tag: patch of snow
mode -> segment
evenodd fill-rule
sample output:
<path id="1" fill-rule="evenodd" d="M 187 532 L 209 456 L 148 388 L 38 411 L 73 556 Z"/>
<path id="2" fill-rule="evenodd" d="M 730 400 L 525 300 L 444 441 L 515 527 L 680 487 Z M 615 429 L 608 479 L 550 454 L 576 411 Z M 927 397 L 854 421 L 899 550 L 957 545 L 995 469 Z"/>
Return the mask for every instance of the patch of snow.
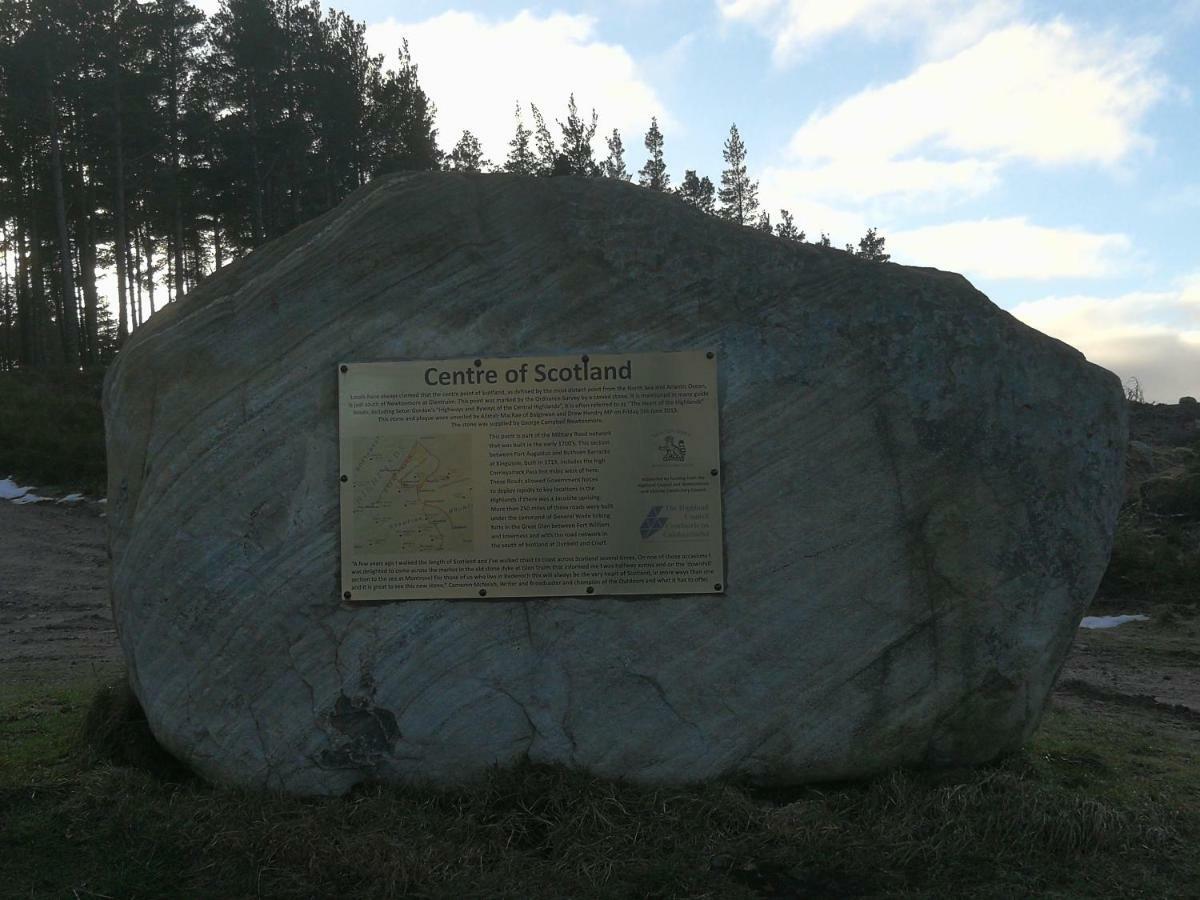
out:
<path id="1" fill-rule="evenodd" d="M 0 480 L 0 500 L 11 500 L 23 496 L 30 488 L 20 487 L 14 483 L 11 477 Z"/>
<path id="2" fill-rule="evenodd" d="M 31 493 L 27 493 L 23 495 L 15 498 L 9 501 L 14 504 L 20 505 L 36 503 L 48 501 L 51 498 L 42 497 Z"/>
<path id="3" fill-rule="evenodd" d="M 52 501 L 61 504 L 73 504 L 89 501 L 85 494 L 77 492 L 69 494 L 60 498 L 47 497 L 33 493 L 33 487 L 19 485 L 10 477 L 0 480 L 0 501 L 7 501 L 17 504 L 27 504 Z M 102 499 L 99 503 L 105 503 Z"/>
<path id="4" fill-rule="evenodd" d="M 1115 627 L 1131 621 L 1149 621 L 1149 616 L 1142 614 L 1135 614 L 1131 615 L 1103 616 L 1089 616 L 1082 619 L 1079 627 L 1091 629 L 1103 629 Z"/>
<path id="5" fill-rule="evenodd" d="M 14 503 L 23 504 L 41 502 L 49 499 L 31 493 L 32 488 L 17 485 L 10 477 L 0 481 L 0 500 L 7 500 Z"/>
<path id="6" fill-rule="evenodd" d="M 102 498 L 97 501 L 98 504 L 104 505 L 102 504 L 107 504 L 107 498 Z"/>

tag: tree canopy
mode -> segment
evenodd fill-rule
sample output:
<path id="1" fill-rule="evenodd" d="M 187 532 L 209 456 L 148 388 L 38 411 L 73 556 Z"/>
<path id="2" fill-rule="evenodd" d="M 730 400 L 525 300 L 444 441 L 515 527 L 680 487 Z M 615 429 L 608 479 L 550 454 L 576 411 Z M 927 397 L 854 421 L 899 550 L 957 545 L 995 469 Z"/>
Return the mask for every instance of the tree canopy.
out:
<path id="1" fill-rule="evenodd" d="M 364 24 L 315 0 L 224 0 L 209 19 L 188 0 L 76 0 L 0 0 L 0 368 L 102 365 L 157 308 L 181 296 L 222 265 L 331 208 L 370 178 L 389 172 L 439 169 L 481 173 L 492 168 L 479 137 L 466 129 L 447 154 L 439 148 L 435 105 L 423 88 L 408 42 L 402 42 L 392 67 L 367 49 Z M 724 144 L 720 187 L 690 168 L 673 191 L 657 115 L 643 137 L 648 156 L 636 175 L 644 188 L 670 194 L 700 210 L 798 242 L 806 237 L 785 209 L 776 225 L 758 203 L 758 183 L 748 174 L 746 145 L 734 124 Z M 520 176 L 581 175 L 631 180 L 620 131 L 614 129 L 604 139 L 608 155 L 597 163 L 594 144 L 600 116 L 582 114 L 572 92 L 555 140 L 539 107 L 529 103 L 530 128 L 517 102 L 514 131 L 499 169 Z M 886 262 L 885 240 L 873 227 L 858 243 L 857 257 Z M 117 307 L 112 314 L 98 284 L 112 276 Z"/>
<path id="2" fill-rule="evenodd" d="M 394 70 L 367 50 L 364 25 L 313 0 L 224 0 L 211 19 L 185 0 L 78 0 L 0 0 L 0 308 L 0 367 L 102 364 L 126 335 L 161 304 L 181 295 L 217 267 L 330 208 L 374 175 L 395 170 L 436 168 L 440 162 L 433 104 L 423 90 L 407 44 L 400 48 Z M 115 323 L 98 294 L 97 279 L 103 271 L 115 271 L 118 305 Z"/>

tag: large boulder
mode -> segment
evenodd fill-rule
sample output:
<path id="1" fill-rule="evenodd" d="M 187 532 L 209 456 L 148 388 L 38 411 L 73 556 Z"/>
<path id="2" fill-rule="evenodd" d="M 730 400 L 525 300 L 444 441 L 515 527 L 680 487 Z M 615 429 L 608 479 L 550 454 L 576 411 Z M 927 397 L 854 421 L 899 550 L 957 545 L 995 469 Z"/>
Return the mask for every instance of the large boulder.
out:
<path id="1" fill-rule="evenodd" d="M 652 783 L 737 775 L 766 783 L 858 777 L 899 765 L 978 764 L 1019 746 L 1034 728 L 1076 628 L 1105 568 L 1122 488 L 1127 416 L 1120 381 L 1070 347 L 1022 325 L 953 273 L 859 260 L 841 251 L 784 241 L 701 214 L 675 199 L 612 180 L 423 174 L 376 179 L 332 212 L 226 267 L 133 334 L 105 382 L 114 612 L 132 682 L 157 738 L 180 758 L 214 781 L 305 793 L 339 793 L 364 780 L 458 782 L 525 757 Z M 727 587 L 725 595 L 472 601 L 411 601 L 352 607 L 339 597 L 337 365 L 340 361 L 692 349 L 718 349 Z"/>

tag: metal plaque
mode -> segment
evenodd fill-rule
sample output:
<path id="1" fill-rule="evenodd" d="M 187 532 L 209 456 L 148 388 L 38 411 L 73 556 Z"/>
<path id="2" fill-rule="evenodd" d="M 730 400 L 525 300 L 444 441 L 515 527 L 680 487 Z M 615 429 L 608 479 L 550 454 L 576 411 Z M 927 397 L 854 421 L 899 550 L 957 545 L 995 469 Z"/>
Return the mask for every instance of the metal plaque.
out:
<path id="1" fill-rule="evenodd" d="M 344 599 L 352 602 L 430 598 L 497 598 L 619 594 L 714 593 L 724 589 L 716 357 L 709 351 L 612 355 L 463 359 L 340 364 L 339 369 L 339 432 L 341 503 L 341 580 Z"/>

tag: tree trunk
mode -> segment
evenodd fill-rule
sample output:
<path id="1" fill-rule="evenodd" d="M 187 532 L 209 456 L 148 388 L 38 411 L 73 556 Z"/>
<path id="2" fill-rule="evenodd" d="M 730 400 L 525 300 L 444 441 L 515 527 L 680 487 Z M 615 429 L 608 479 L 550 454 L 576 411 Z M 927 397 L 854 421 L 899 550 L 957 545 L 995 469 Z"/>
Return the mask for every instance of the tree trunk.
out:
<path id="1" fill-rule="evenodd" d="M 133 282 L 135 286 L 132 307 L 133 316 L 135 327 L 140 327 L 143 321 L 142 312 L 142 274 L 140 266 L 139 232 L 136 226 L 133 230 L 133 238 L 131 248 L 132 255 L 131 260 L 131 269 L 133 273 Z"/>
<path id="2" fill-rule="evenodd" d="M 0 342 L 0 369 L 7 371 L 15 367 L 18 351 L 13 334 L 15 307 L 15 294 L 9 271 L 9 253 L 10 249 L 7 222 L 0 220 L 0 285 L 0 319 L 2 319 L 2 342 Z"/>
<path id="3" fill-rule="evenodd" d="M 251 90 L 248 106 L 250 124 L 251 150 L 251 158 L 253 173 L 253 222 L 254 230 L 253 239 L 256 247 L 265 240 L 263 197 L 263 187 L 261 174 L 258 141 L 257 107 L 255 100 L 255 91 Z"/>
<path id="4" fill-rule="evenodd" d="M 48 318 L 42 262 L 42 247 L 37 212 L 31 201 L 29 239 L 29 272 L 33 357 L 33 365 L 40 365 L 48 362 L 45 332 L 45 323 Z"/>
<path id="5" fill-rule="evenodd" d="M 63 316 L 60 326 L 62 337 L 64 363 L 68 368 L 77 369 L 80 363 L 78 324 L 74 299 L 75 291 L 71 244 L 67 222 L 62 167 L 61 136 L 58 118 L 52 95 L 47 94 L 47 105 L 51 123 L 51 172 L 54 192 L 55 216 L 59 239 L 61 268 L 61 311 Z"/>
<path id="6" fill-rule="evenodd" d="M 151 316 L 153 316 L 156 310 L 154 295 L 154 278 L 153 245 L 148 235 L 143 242 L 146 261 L 146 270 L 148 274 L 147 285 L 149 303 Z"/>
<path id="7" fill-rule="evenodd" d="M 82 278 L 77 276 L 74 303 L 76 319 L 80 324 L 79 333 L 79 350 L 81 367 L 86 367 L 90 361 L 93 346 L 89 343 L 89 337 L 84 326 L 86 319 L 86 302 L 81 282 Z M 76 273 L 81 273 L 81 263 L 82 251 L 79 246 L 83 239 L 79 233 L 79 226 L 76 225 L 76 241 L 74 249 L 74 264 Z"/>
<path id="8" fill-rule="evenodd" d="M 173 208 L 171 251 L 174 259 L 174 276 L 175 298 L 184 294 L 184 275 L 183 222 L 181 192 L 179 180 L 179 133 L 178 110 L 179 86 L 178 82 L 179 68 L 178 26 L 172 21 L 170 41 L 169 76 L 170 87 L 168 96 L 170 129 L 170 162 Z M 151 314 L 153 314 L 153 295 L 151 286 Z M 173 14 L 178 12 L 178 7 L 172 5 Z"/>
<path id="9" fill-rule="evenodd" d="M 126 221 L 122 119 L 122 109 L 118 53 L 113 52 L 110 73 L 113 86 L 113 138 L 114 160 L 114 189 L 115 197 L 114 210 L 115 240 L 114 255 L 116 259 L 118 299 L 118 320 L 117 349 L 123 345 L 129 334 L 127 290 L 129 249 Z M 118 26 L 114 22 L 114 33 Z"/>
<path id="10" fill-rule="evenodd" d="M 99 301 L 96 284 L 96 271 L 97 261 L 95 220 L 91 186 L 80 163 L 77 167 L 80 187 L 80 214 L 77 220 L 77 241 L 79 257 L 80 279 L 84 297 L 83 320 L 83 344 L 86 348 L 86 363 L 92 365 L 99 363 L 98 314 Z"/>
<path id="11" fill-rule="evenodd" d="M 27 244 L 24 229 L 18 219 L 15 225 L 17 246 L 16 281 L 17 308 L 19 335 L 19 349 L 18 358 L 22 367 L 33 367 L 36 363 L 35 324 L 32 295 L 30 291 L 29 260 L 27 253 Z"/>
<path id="12" fill-rule="evenodd" d="M 129 294 L 129 313 L 131 329 L 136 328 L 140 323 L 136 321 L 136 295 L 139 288 L 140 271 L 138 267 L 135 247 L 133 238 L 127 232 L 126 257 L 126 268 L 129 284 L 128 288 Z M 137 226 L 133 226 L 135 233 Z"/>
<path id="13" fill-rule="evenodd" d="M 300 188 L 296 152 L 299 143 L 297 135 L 298 124 L 300 120 L 296 87 L 295 62 L 293 49 L 295 38 L 293 31 L 294 4 L 289 0 L 285 5 L 286 29 L 283 45 L 285 56 L 285 66 L 287 74 L 288 132 L 287 150 L 289 190 L 292 217 L 290 227 L 294 228 L 301 223 Z"/>

